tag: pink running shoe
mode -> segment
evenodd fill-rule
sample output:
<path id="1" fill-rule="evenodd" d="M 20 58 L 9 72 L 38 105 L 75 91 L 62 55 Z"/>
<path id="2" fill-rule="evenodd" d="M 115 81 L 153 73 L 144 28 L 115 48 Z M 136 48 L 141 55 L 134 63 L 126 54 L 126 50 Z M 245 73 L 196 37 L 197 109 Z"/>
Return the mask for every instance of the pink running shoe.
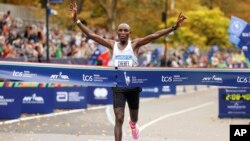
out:
<path id="1" fill-rule="evenodd" d="M 129 123 L 132 133 L 132 136 L 134 140 L 138 140 L 139 138 L 139 130 L 138 125 L 130 120 Z"/>

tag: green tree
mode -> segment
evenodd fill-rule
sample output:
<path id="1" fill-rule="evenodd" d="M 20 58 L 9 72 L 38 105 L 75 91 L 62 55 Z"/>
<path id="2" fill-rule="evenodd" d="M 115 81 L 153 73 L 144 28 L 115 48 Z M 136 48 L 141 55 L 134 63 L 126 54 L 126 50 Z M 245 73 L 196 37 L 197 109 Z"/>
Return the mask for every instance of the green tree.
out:
<path id="1" fill-rule="evenodd" d="M 177 31 L 174 35 L 172 44 L 174 45 L 179 44 L 185 45 L 186 47 L 190 45 L 191 44 L 197 45 L 201 48 L 207 50 L 213 45 L 217 45 L 225 49 L 231 45 L 228 40 L 228 35 L 227 31 L 228 31 L 229 20 L 223 13 L 219 8 L 209 9 L 203 8 L 202 10 L 192 11 L 187 12 L 186 14 L 188 18 L 184 26 Z M 174 23 L 176 19 L 172 17 L 169 21 L 170 25 Z"/>

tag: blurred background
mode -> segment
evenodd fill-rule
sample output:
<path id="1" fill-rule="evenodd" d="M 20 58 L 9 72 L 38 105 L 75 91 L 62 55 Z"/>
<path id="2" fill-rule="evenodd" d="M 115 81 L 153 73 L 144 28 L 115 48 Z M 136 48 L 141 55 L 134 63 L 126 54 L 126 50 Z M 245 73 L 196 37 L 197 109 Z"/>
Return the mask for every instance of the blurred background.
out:
<path id="1" fill-rule="evenodd" d="M 115 30 L 117 25 L 122 22 L 127 22 L 132 27 L 132 39 L 145 36 L 163 28 L 172 27 L 181 11 L 188 18 L 182 27 L 173 33 L 141 48 L 139 52 L 139 66 L 162 67 L 205 67 L 228 68 L 249 68 L 247 54 L 241 48 L 229 41 L 230 34 L 228 32 L 231 17 L 235 16 L 249 23 L 250 19 L 248 4 L 250 0 L 190 0 L 187 2 L 183 0 L 89 0 L 77 0 L 80 20 L 96 33 L 105 38 L 117 39 Z M 70 17 L 69 7 L 71 0 L 0 0 L 0 60 L 41 62 L 71 64 L 107 65 L 111 55 L 107 49 L 83 35 Z"/>

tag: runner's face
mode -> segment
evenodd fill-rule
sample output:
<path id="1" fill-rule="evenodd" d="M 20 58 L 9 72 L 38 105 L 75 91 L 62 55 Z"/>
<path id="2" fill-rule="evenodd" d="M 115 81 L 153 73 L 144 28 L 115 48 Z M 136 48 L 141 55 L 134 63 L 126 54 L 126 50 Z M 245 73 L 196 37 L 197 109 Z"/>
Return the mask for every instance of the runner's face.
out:
<path id="1" fill-rule="evenodd" d="M 118 35 L 119 40 L 122 42 L 124 42 L 128 40 L 130 33 L 130 29 L 129 25 L 125 24 L 120 24 L 118 27 L 117 33 Z"/>

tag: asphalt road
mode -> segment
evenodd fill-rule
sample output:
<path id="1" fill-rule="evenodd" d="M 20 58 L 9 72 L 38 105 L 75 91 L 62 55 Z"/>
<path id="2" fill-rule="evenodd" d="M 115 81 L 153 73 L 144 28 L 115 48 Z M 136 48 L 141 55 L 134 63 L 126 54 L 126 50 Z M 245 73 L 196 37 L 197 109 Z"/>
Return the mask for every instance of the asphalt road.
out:
<path id="1" fill-rule="evenodd" d="M 223 119 L 218 118 L 218 87 L 212 87 L 208 88 L 203 86 L 199 86 L 197 91 L 191 86 L 186 87 L 186 92 L 183 92 L 183 87 L 178 87 L 177 95 L 173 96 L 161 96 L 160 98 L 146 99 L 141 99 L 139 118 L 140 131 L 140 141 L 229 141 L 229 126 L 232 124 L 248 124 L 250 120 L 246 119 L 225 118 Z M 19 119 L 16 120 L 0 121 L 0 141 L 53 141 L 57 140 L 64 141 L 113 141 L 114 139 L 113 135 L 114 117 L 111 104 L 107 106 L 92 106 L 87 109 L 69 110 L 56 110 L 53 114 L 45 115 L 24 115 Z M 130 141 L 131 140 L 130 130 L 128 126 L 128 111 L 126 111 L 123 131 L 124 141 Z"/>

